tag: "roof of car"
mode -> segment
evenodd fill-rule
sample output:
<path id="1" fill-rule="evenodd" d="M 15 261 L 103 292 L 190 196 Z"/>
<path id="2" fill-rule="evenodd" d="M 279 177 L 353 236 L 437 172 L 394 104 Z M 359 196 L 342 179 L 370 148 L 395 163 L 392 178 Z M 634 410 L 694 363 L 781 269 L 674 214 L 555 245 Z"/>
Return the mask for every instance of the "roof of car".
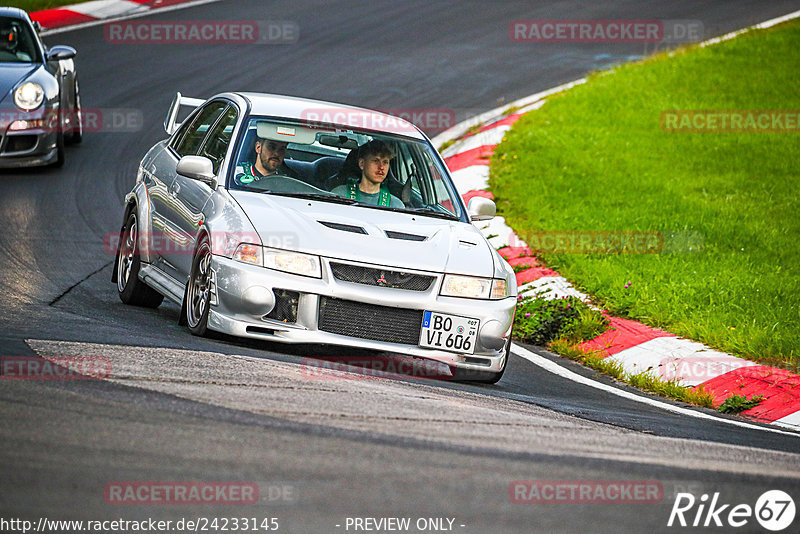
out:
<path id="1" fill-rule="evenodd" d="M 3 6 L 5 7 L 0 7 L 0 16 L 5 16 L 26 19 L 28 18 L 27 13 L 23 10 L 19 8 L 13 7 L 7 7 Z"/>
<path id="2" fill-rule="evenodd" d="M 376 111 L 342 104 L 304 98 L 260 93 L 236 93 L 250 101 L 252 114 L 286 118 L 332 124 L 354 129 L 361 129 L 406 136 L 418 139 L 425 139 L 424 135 L 412 124 L 404 119 Z"/>

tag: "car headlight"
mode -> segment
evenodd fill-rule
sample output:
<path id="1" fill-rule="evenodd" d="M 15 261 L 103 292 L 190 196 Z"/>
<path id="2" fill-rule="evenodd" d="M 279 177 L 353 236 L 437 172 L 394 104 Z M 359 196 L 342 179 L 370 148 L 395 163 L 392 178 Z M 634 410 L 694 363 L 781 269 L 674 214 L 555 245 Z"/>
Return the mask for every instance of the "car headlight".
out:
<path id="1" fill-rule="evenodd" d="M 319 256 L 263 247 L 259 245 L 242 243 L 238 245 L 233 255 L 233 259 L 241 262 L 298 275 L 321 278 L 321 265 Z"/>
<path id="2" fill-rule="evenodd" d="M 447 296 L 495 300 L 504 298 L 508 296 L 508 288 L 505 280 L 453 275 L 446 275 L 444 281 L 441 292 L 442 295 Z"/>
<path id="3" fill-rule="evenodd" d="M 39 107 L 42 103 L 44 99 L 44 90 L 40 84 L 33 82 L 26 82 L 18 87 L 14 93 L 14 100 L 16 105 L 21 109 L 25 111 L 30 111 Z"/>
<path id="4" fill-rule="evenodd" d="M 321 278 L 321 266 L 319 256 L 300 253 L 275 249 L 264 248 L 264 266 L 268 268 L 309 277 Z"/>
<path id="5" fill-rule="evenodd" d="M 262 248 L 260 245 L 246 244 L 239 244 L 233 255 L 233 259 L 241 262 L 261 266 L 263 266 L 263 261 Z"/>

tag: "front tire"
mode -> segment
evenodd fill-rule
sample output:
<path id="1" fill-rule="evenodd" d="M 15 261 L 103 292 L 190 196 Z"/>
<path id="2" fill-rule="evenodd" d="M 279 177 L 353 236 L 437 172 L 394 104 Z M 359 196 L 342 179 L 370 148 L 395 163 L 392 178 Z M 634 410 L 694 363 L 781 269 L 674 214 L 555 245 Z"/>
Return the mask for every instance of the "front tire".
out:
<path id="1" fill-rule="evenodd" d="M 510 354 L 511 335 L 510 334 L 505 349 L 505 355 L 503 367 L 500 371 L 484 371 L 460 368 L 452 366 L 450 368 L 452 376 L 451 381 L 487 384 L 495 384 L 501 379 L 507 367 Z"/>
<path id="2" fill-rule="evenodd" d="M 123 229 L 117 252 L 117 270 L 116 274 L 118 294 L 123 303 L 138 306 L 150 308 L 157 308 L 163 300 L 163 296 L 140 280 L 138 276 L 141 265 L 138 247 L 138 230 L 137 217 L 135 211 L 130 213 Z"/>
<path id="3" fill-rule="evenodd" d="M 208 321 L 211 291 L 211 249 L 208 239 L 204 238 L 199 245 L 194 257 L 185 297 L 184 308 L 186 316 L 186 323 L 191 333 L 198 336 L 205 336 L 208 331 Z"/>
<path id="4" fill-rule="evenodd" d="M 71 132 L 65 139 L 66 142 L 70 144 L 81 144 L 83 131 L 82 116 L 82 112 L 77 78 L 74 83 L 74 106 L 72 112 L 72 117 L 73 119 Z"/>
<path id="5" fill-rule="evenodd" d="M 65 162 L 65 146 L 64 135 L 62 130 L 59 126 L 59 130 L 56 135 L 56 148 L 57 152 L 56 159 L 52 164 L 53 167 L 58 168 L 62 167 Z"/>

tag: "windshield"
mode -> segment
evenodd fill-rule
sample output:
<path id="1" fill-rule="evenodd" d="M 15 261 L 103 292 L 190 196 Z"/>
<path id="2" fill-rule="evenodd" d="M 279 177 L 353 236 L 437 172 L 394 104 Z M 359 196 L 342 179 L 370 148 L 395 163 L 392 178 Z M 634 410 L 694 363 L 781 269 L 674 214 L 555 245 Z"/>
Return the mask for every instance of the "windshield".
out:
<path id="1" fill-rule="evenodd" d="M 250 118 L 238 155 L 230 188 L 286 196 L 294 196 L 394 211 L 405 211 L 449 219 L 461 219 L 462 212 L 456 191 L 431 146 L 426 142 L 393 135 L 321 126 L 312 126 L 260 117 Z"/>
<path id="2" fill-rule="evenodd" d="M 40 62 L 39 53 L 32 27 L 26 21 L 16 18 L 0 16 L 0 62 L 5 63 L 23 63 Z"/>

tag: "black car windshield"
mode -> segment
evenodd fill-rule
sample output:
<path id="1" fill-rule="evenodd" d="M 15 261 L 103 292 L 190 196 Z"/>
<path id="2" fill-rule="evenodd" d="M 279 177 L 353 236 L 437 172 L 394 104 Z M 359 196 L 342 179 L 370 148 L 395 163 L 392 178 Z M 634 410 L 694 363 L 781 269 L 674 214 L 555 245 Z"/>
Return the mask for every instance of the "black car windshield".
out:
<path id="1" fill-rule="evenodd" d="M 253 117 L 249 121 L 238 152 L 230 188 L 289 196 L 313 196 L 321 201 L 338 202 L 346 198 L 352 205 L 405 212 L 457 220 L 462 218 L 461 201 L 445 169 L 428 142 L 396 135 L 282 121 L 264 117 Z"/>
<path id="2" fill-rule="evenodd" d="M 39 49 L 33 28 L 26 21 L 22 19 L 10 17 L 0 16 L 0 63 L 25 63 L 40 62 Z"/>

